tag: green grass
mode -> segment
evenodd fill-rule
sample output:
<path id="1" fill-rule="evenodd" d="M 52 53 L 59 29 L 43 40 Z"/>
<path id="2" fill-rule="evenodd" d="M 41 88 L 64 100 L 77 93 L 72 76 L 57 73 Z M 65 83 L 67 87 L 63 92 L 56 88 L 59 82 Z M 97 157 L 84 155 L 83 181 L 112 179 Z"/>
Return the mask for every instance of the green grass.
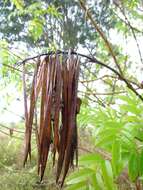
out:
<path id="1" fill-rule="evenodd" d="M 36 151 L 36 147 L 32 152 L 32 159 L 30 163 L 29 161 L 25 168 L 24 169 L 22 165 L 23 159 L 22 155 L 23 153 L 23 144 L 22 146 L 23 141 L 14 139 L 15 138 L 7 138 L 3 136 L 1 137 L 0 138 L 0 190 L 57 190 L 58 188 L 55 184 L 55 178 L 53 172 L 52 164 L 50 161 L 48 162 L 43 183 L 39 184 L 39 179 L 37 173 L 37 161 L 36 156 L 37 158 Z"/>
<path id="2" fill-rule="evenodd" d="M 8 137 L 4 135 L 2 137 L 0 133 L 0 190 L 57 190 L 60 188 L 56 186 L 55 181 L 55 172 L 52 166 L 52 158 L 48 160 L 43 183 L 39 184 L 39 178 L 37 174 L 37 150 L 35 142 L 35 139 L 32 140 L 32 156 L 31 163 L 29 160 L 24 169 L 23 167 L 23 156 L 24 146 L 23 148 L 24 141 L 20 139 L 16 139 L 12 137 Z M 80 131 L 79 143 L 79 147 L 84 147 L 85 150 L 79 149 L 79 154 L 82 155 L 86 153 L 85 149 L 90 150 L 92 149 L 92 144 L 89 139 L 90 134 L 88 134 L 88 131 L 82 129 L 82 131 Z M 33 138 L 35 138 L 34 135 Z M 23 136 L 18 136 L 21 137 Z"/>

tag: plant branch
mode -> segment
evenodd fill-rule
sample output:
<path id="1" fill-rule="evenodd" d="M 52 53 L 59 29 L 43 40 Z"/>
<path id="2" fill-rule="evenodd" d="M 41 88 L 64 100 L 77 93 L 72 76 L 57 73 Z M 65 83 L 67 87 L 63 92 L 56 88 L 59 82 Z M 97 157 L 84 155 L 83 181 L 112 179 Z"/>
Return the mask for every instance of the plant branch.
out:
<path id="1" fill-rule="evenodd" d="M 79 0 L 79 2 L 81 6 L 81 7 L 85 12 L 87 17 L 90 21 L 99 34 L 103 40 L 106 46 L 114 61 L 121 75 L 122 74 L 123 74 L 119 64 L 118 63 L 117 59 L 116 58 L 115 54 L 112 48 L 110 43 L 107 38 L 104 34 L 102 30 L 98 25 L 94 19 L 93 18 L 91 14 L 87 8 L 86 7 L 83 1 L 84 0 Z"/>
<path id="2" fill-rule="evenodd" d="M 128 92 L 125 90 L 121 91 L 107 92 L 109 93 L 101 92 L 95 92 L 95 93 L 90 90 L 90 92 L 87 92 L 79 91 L 80 93 L 84 93 L 88 95 L 93 95 L 93 96 L 97 95 L 95 96 L 100 95 L 105 96 L 114 95 L 123 94 Z M 137 91 L 139 88 L 136 88 Z"/>
<path id="3" fill-rule="evenodd" d="M 0 124 L 1 127 L 9 130 L 10 131 L 11 130 L 18 133 L 22 133 L 23 135 L 24 131 L 16 130 L 15 128 L 11 128 L 6 126 L 2 124 Z"/>
<path id="4" fill-rule="evenodd" d="M 134 38 L 134 40 L 135 40 L 139 55 L 141 63 L 143 64 L 143 60 L 140 48 L 136 35 L 134 29 L 131 24 L 124 11 L 116 2 L 115 4 L 119 9 L 125 18 L 126 21 L 128 26 L 130 29 Z"/>
<path id="5" fill-rule="evenodd" d="M 123 81 L 131 91 L 132 91 L 139 97 L 142 102 L 143 100 L 143 98 L 136 90 L 128 80 L 129 79 L 127 79 L 119 72 L 110 66 L 98 60 L 94 57 L 92 57 L 79 53 L 78 53 L 74 51 L 72 51 L 71 54 L 80 56 L 89 60 L 89 62 L 92 62 L 97 64 L 101 66 L 106 68 L 111 71 L 118 76 L 119 80 Z M 51 51 L 52 52 L 44 53 L 39 55 L 35 55 L 37 56 L 27 58 L 21 62 L 18 63 L 18 65 L 21 65 L 29 61 L 30 60 L 41 57 L 42 56 L 48 56 L 52 54 L 55 54 L 55 52 Z M 69 53 L 66 51 L 62 51 L 58 50 L 56 53 L 57 54 L 61 54 L 66 55 Z"/>

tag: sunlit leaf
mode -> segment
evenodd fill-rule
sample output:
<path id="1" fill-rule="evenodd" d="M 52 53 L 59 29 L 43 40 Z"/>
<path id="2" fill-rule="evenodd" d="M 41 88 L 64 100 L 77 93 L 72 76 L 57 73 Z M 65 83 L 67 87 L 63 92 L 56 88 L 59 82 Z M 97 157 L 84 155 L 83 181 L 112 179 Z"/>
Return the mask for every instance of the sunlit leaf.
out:
<path id="1" fill-rule="evenodd" d="M 140 160 L 139 165 L 139 172 L 140 176 L 143 176 L 143 150 L 142 148 L 139 158 L 139 162 Z"/>
<path id="2" fill-rule="evenodd" d="M 16 7 L 17 9 L 22 10 L 24 7 L 24 0 L 11 0 Z"/>
<path id="3" fill-rule="evenodd" d="M 88 165 L 88 166 L 101 162 L 103 159 L 100 155 L 96 154 L 86 154 L 88 155 L 81 156 L 79 160 L 79 163 L 86 166 Z"/>
<path id="4" fill-rule="evenodd" d="M 37 41 L 41 36 L 43 33 L 43 23 L 37 19 L 35 19 L 29 22 L 29 26 L 28 29 L 33 38 Z"/>
<path id="5" fill-rule="evenodd" d="M 88 176 L 89 178 L 93 173 L 94 175 L 95 171 L 91 169 L 87 168 L 83 168 L 85 169 L 80 169 L 80 170 L 75 172 L 72 174 L 67 178 L 67 182 L 66 182 L 69 186 L 69 184 L 73 184 L 81 182 L 86 181 L 88 180 Z"/>
<path id="6" fill-rule="evenodd" d="M 121 161 L 121 145 L 119 140 L 115 140 L 112 146 L 112 164 L 113 170 L 116 176 L 119 174 L 121 167 L 120 169 Z"/>
<path id="7" fill-rule="evenodd" d="M 130 157 L 128 165 L 129 176 L 132 181 L 135 181 L 137 178 L 139 174 L 139 154 L 136 153 L 138 152 L 132 152 L 130 156 Z"/>
<path id="8" fill-rule="evenodd" d="M 102 163 L 101 168 L 102 166 L 102 173 L 105 184 L 107 189 L 110 190 L 115 190 L 116 189 L 114 185 L 113 178 L 113 174 L 111 165 L 109 161 L 107 160 L 106 160 Z"/>

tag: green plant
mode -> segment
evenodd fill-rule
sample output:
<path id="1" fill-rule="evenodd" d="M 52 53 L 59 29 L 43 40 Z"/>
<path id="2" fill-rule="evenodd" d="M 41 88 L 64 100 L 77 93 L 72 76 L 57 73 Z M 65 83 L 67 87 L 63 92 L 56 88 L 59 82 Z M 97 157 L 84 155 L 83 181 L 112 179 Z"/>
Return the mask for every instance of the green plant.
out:
<path id="1" fill-rule="evenodd" d="M 142 133 L 143 129 L 143 108 L 142 110 L 143 105 L 139 99 L 133 94 L 130 91 L 128 96 L 118 96 L 120 103 L 116 109 L 109 107 L 103 109 L 99 108 L 94 112 L 94 119 L 90 120 L 88 124 L 92 126 L 92 140 L 95 146 L 95 153 L 88 154 L 80 157 L 79 164 L 79 169 L 69 176 L 67 180 L 67 189 L 71 190 L 74 189 L 99 189 L 114 190 L 119 188 L 123 184 L 120 184 L 120 178 L 125 177 L 125 182 L 129 183 L 130 189 L 132 184 L 134 186 L 138 183 L 142 184 L 142 179 L 143 169 L 142 165 L 143 159 L 143 137 Z M 92 116 L 93 119 L 93 113 Z"/>

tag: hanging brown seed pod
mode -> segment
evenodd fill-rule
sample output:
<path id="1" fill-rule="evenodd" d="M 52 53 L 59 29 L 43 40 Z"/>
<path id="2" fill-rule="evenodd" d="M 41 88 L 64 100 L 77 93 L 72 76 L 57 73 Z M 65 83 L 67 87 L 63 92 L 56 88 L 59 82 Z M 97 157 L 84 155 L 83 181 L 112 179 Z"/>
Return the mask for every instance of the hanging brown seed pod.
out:
<path id="1" fill-rule="evenodd" d="M 78 57 L 75 58 L 69 51 L 68 57 L 66 60 L 61 62 L 61 57 L 57 54 L 53 54 L 46 57 L 40 63 L 36 68 L 34 73 L 32 85 L 31 90 L 29 111 L 28 113 L 27 104 L 26 86 L 25 77 L 25 68 L 24 66 L 23 73 L 24 99 L 25 105 L 25 124 L 26 128 L 25 133 L 25 145 L 24 164 L 26 163 L 28 156 L 31 156 L 31 137 L 32 129 L 34 114 L 36 107 L 36 102 L 39 95 L 41 101 L 39 117 L 35 117 L 40 118 L 37 137 L 38 135 L 38 173 L 42 181 L 45 169 L 51 144 L 53 141 L 53 166 L 55 162 L 55 157 L 57 153 L 58 155 L 56 179 L 58 183 L 62 172 L 63 171 L 61 186 L 63 186 L 64 181 L 66 176 L 69 169 L 73 164 L 74 157 L 76 157 L 76 164 L 78 161 L 78 155 L 77 146 L 78 148 L 77 125 L 76 118 L 78 113 L 79 113 L 81 101 L 77 96 L 78 81 L 79 73 L 79 61 Z"/>

